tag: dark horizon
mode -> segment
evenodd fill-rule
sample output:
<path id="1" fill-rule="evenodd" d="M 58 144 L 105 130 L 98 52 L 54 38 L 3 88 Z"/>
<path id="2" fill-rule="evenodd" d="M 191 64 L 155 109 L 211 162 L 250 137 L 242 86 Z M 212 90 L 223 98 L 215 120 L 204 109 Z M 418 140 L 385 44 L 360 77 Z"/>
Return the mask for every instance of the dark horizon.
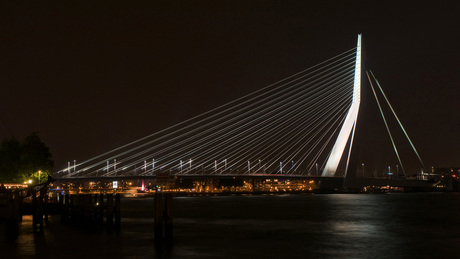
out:
<path id="1" fill-rule="evenodd" d="M 89 1 L 74 2 L 16 3 L 2 3 L 2 21 L 0 28 L 5 36 L 0 49 L 4 74 L 1 78 L 2 89 L 0 138 L 13 136 L 21 138 L 37 130 L 41 138 L 50 148 L 55 162 L 54 172 L 67 166 L 67 161 L 81 161 L 135 140 L 231 101 L 318 63 L 355 46 L 357 33 L 362 33 L 366 63 L 376 75 L 427 167 L 460 166 L 458 159 L 460 104 L 457 99 L 460 80 L 456 74 L 459 67 L 460 54 L 457 49 L 458 36 L 456 26 L 459 22 L 454 6 L 441 3 L 414 6 L 407 3 L 392 4 L 386 3 L 373 4 L 363 1 L 330 3 L 294 1 L 252 1 L 248 2 L 202 1 L 175 3 L 153 3 L 149 1 L 97 3 Z M 379 127 L 372 114 L 365 114 L 362 128 L 374 131 Z M 372 159 L 387 159 L 393 163 L 396 159 L 391 153 L 383 156 L 377 153 Z M 377 143 L 388 141 L 387 136 L 363 138 L 377 138 Z"/>

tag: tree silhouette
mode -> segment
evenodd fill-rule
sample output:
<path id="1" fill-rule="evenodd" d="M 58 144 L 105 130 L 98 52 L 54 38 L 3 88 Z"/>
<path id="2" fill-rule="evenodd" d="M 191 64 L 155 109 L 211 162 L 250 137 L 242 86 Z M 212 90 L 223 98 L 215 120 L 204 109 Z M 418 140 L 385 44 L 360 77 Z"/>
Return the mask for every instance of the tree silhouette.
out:
<path id="1" fill-rule="evenodd" d="M 37 132 L 34 132 L 27 136 L 21 144 L 15 137 L 3 140 L 0 147 L 0 181 L 22 182 L 28 179 L 33 179 L 39 182 L 38 177 L 40 176 L 40 181 L 42 182 L 46 181 L 54 165 L 51 154 L 49 149 L 40 139 Z"/>

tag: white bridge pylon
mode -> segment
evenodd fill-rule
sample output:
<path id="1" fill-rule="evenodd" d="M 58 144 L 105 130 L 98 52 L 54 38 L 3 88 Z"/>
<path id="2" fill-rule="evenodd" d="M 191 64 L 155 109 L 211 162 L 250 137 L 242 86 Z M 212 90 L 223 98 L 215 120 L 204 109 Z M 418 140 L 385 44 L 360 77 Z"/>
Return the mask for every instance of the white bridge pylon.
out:
<path id="1" fill-rule="evenodd" d="M 347 172 L 349 160 L 353 143 L 353 139 L 358 115 L 361 98 L 361 33 L 358 36 L 357 44 L 354 79 L 353 96 L 352 103 L 349 109 L 344 122 L 324 168 L 321 176 L 327 177 L 331 177 L 335 176 L 336 171 L 344 153 L 348 140 L 351 138 L 345 172 L 345 176 Z"/>

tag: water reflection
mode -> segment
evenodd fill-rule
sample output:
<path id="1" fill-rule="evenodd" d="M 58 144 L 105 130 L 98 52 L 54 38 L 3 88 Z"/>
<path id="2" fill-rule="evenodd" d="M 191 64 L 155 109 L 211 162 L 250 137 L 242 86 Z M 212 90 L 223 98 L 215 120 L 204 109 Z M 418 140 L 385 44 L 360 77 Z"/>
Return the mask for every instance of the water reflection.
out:
<path id="1" fill-rule="evenodd" d="M 423 194 L 341 195 L 224 196 L 208 197 L 188 197 L 174 199 L 175 213 L 174 223 L 175 227 L 173 244 L 155 244 L 153 234 L 153 199 L 135 199 L 122 201 L 122 229 L 120 235 L 110 234 L 101 230 L 90 231 L 64 225 L 59 222 L 59 217 L 51 217 L 49 226 L 45 226 L 45 233 L 33 233 L 31 217 L 25 217 L 21 225 L 21 233 L 16 241 L 9 243 L 4 239 L 0 239 L 0 245 L 5 246 L 6 258 L 21 257 L 53 258 L 60 257 L 103 257 L 164 258 L 168 257 L 187 258 L 243 257 L 340 258 L 426 258 L 433 257 L 455 258 L 457 254 L 454 244 L 460 240 L 460 212 L 456 209 L 460 202 L 460 195 L 454 194 Z"/>

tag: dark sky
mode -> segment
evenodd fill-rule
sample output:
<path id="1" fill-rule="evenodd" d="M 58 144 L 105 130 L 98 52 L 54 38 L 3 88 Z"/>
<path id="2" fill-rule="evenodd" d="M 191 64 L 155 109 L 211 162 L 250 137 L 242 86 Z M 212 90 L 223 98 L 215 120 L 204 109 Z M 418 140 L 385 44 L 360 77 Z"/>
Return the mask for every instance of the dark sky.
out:
<path id="1" fill-rule="evenodd" d="M 31 1 L 0 4 L 0 90 L 0 137 L 16 136 L 22 138 L 33 131 L 38 131 L 42 139 L 51 149 L 58 170 L 74 159 L 80 161 L 162 129 L 249 93 L 354 47 L 358 33 L 363 33 L 363 42 L 367 63 L 379 80 L 427 166 L 459 166 L 460 96 L 459 6 L 445 4 L 453 1 L 434 1 L 430 4 L 378 1 L 135 1 Z"/>

